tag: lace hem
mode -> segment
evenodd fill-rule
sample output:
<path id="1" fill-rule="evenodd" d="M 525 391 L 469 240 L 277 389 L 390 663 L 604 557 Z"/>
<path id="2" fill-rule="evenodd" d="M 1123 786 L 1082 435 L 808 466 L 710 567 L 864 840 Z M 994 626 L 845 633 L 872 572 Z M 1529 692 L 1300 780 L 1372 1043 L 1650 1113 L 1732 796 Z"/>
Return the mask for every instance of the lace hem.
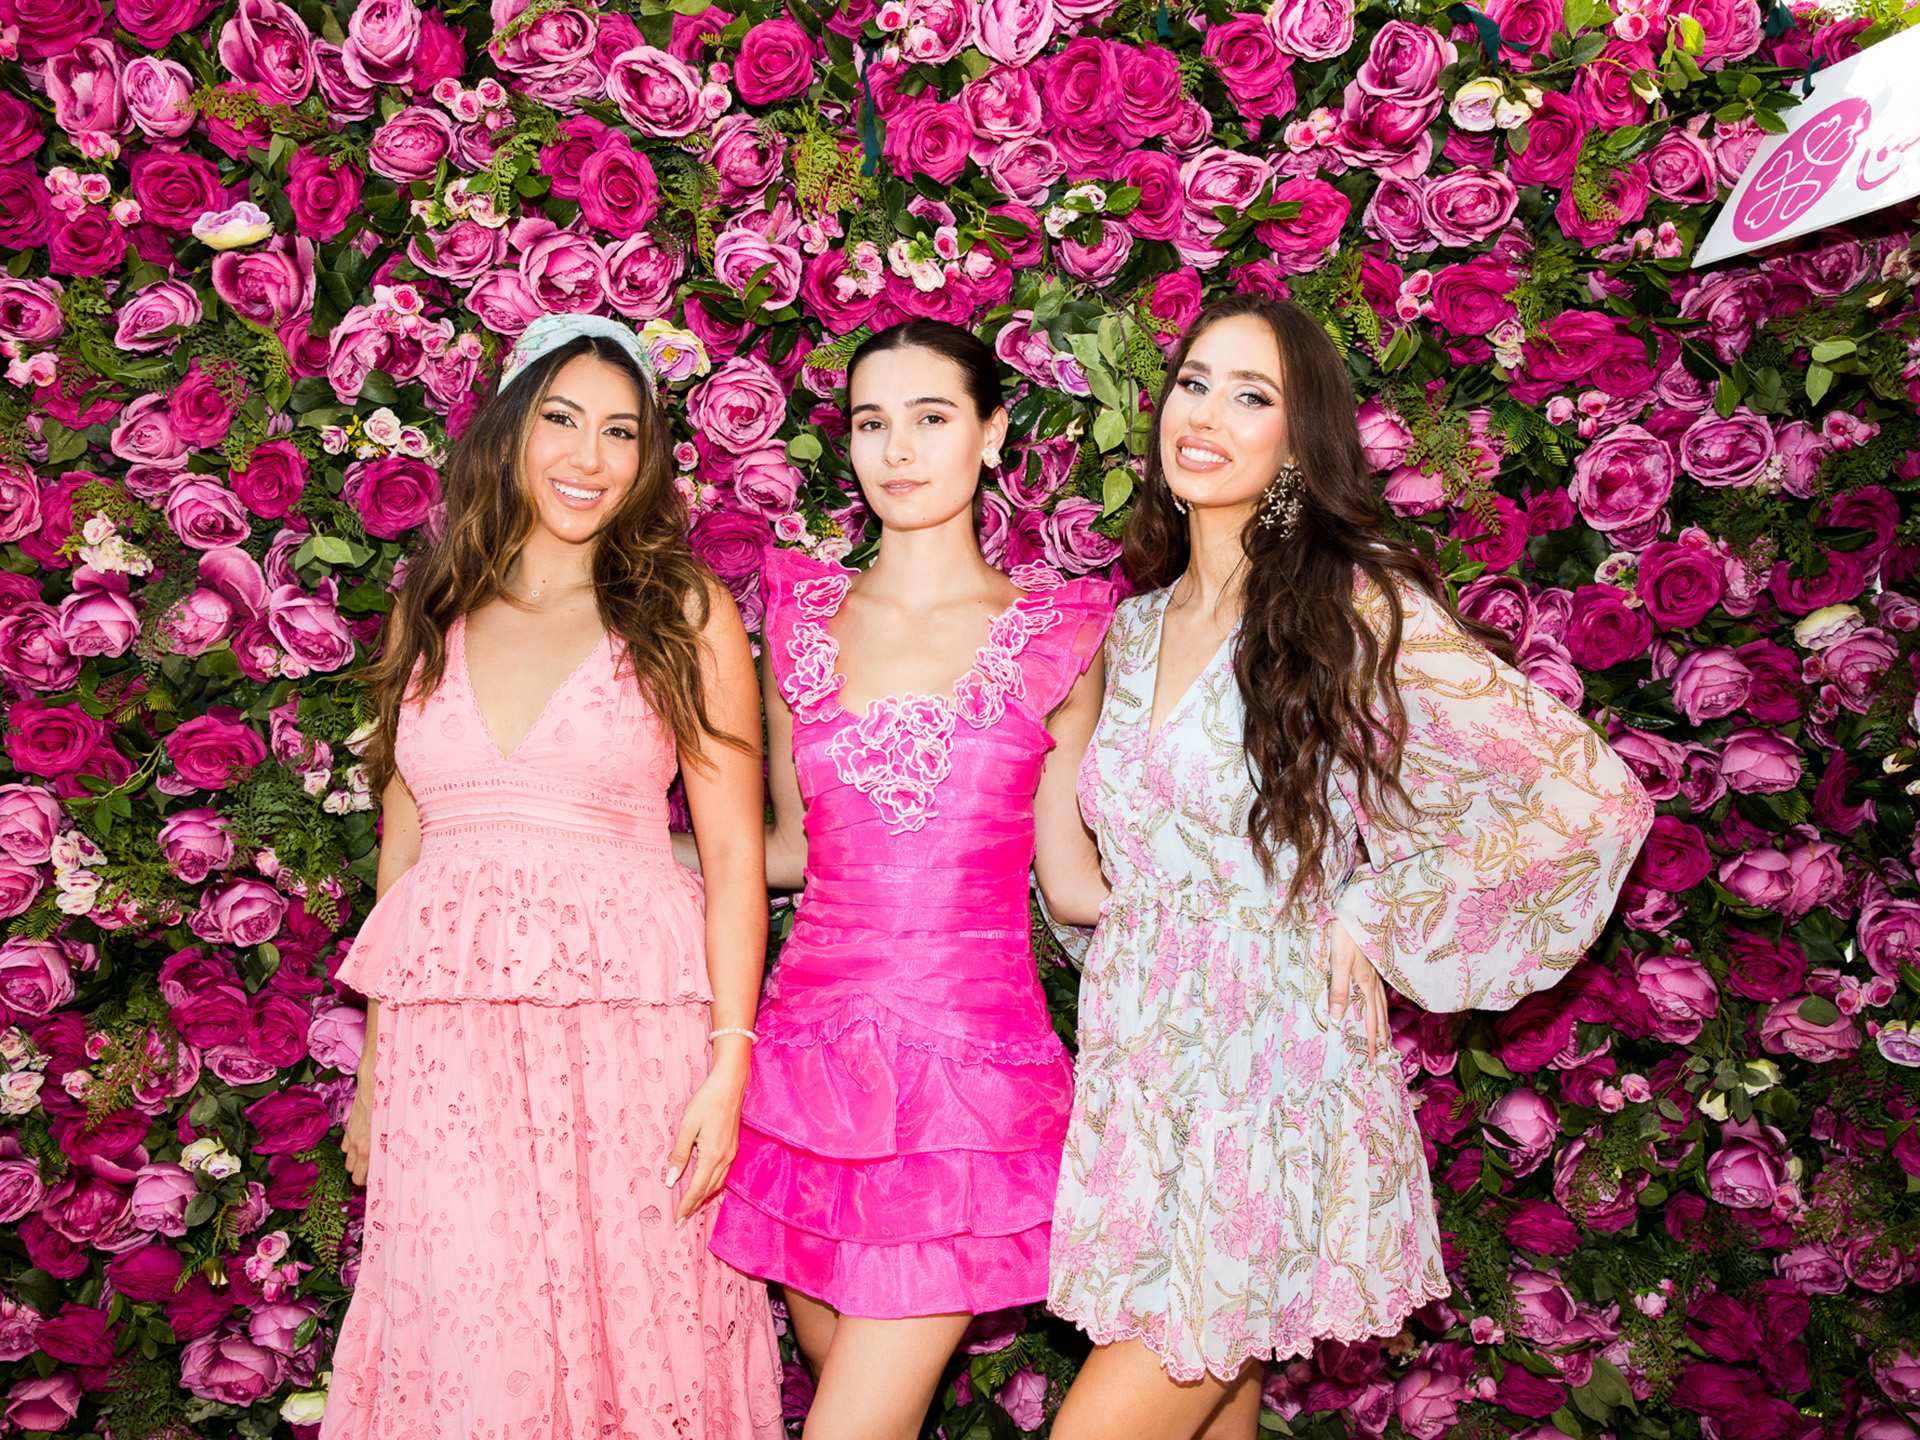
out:
<path id="1" fill-rule="evenodd" d="M 1195 1365 L 1167 1354 L 1152 1325 L 1138 1322 L 1104 1327 L 1090 1323 L 1089 1308 L 1056 1301 L 1050 1293 L 1046 1303 L 1049 1312 L 1074 1325 L 1098 1345 L 1138 1340 L 1159 1360 L 1164 1370 L 1176 1381 L 1190 1383 L 1208 1376 L 1230 1384 L 1249 1362 L 1277 1363 L 1310 1355 L 1320 1340 L 1331 1339 L 1343 1343 L 1390 1338 L 1401 1330 L 1410 1316 L 1428 1303 L 1448 1298 L 1453 1288 L 1443 1281 L 1437 1290 L 1418 1282 L 1402 1304 L 1389 1304 L 1381 1320 L 1362 1319 L 1350 1324 L 1334 1324 L 1294 1339 L 1265 1344 L 1248 1341 L 1237 1342 L 1218 1363 L 1204 1357 Z"/>

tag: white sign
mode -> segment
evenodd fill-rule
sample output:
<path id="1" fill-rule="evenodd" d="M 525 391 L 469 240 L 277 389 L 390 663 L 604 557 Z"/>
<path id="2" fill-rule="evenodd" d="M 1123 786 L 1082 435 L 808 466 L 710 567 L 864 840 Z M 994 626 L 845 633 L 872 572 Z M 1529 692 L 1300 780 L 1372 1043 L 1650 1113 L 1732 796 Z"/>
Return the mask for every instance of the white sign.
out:
<path id="1" fill-rule="evenodd" d="M 1788 131 L 1763 141 L 1693 259 L 1695 268 L 1846 221 L 1920 194 L 1920 84 L 1913 78 L 1920 69 L 1920 29 L 1914 27 L 1816 74 L 1810 97 L 1783 115 Z"/>

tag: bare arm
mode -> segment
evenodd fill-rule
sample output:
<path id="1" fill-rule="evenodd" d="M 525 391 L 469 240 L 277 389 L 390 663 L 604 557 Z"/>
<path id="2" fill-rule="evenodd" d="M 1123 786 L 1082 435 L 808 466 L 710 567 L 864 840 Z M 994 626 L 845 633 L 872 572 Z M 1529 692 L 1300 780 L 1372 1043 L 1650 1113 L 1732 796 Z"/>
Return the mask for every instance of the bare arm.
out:
<path id="1" fill-rule="evenodd" d="M 784 697 L 780 693 L 770 662 L 763 666 L 762 688 L 767 719 L 769 788 L 775 820 L 766 833 L 766 877 L 769 888 L 795 891 L 803 886 L 808 844 L 804 829 L 804 803 L 799 788 L 793 753 L 793 719 Z"/>
<path id="2" fill-rule="evenodd" d="M 398 774 L 388 784 L 382 798 L 381 844 L 376 873 L 376 898 L 382 897 L 418 860 L 421 848 L 420 820 L 416 803 Z M 370 1156 L 372 1103 L 375 1081 L 379 1002 L 369 997 L 366 1007 L 366 1020 L 362 1054 L 357 1069 L 357 1090 L 345 1129 L 343 1145 L 349 1172 L 355 1183 L 364 1185 Z"/>
<path id="3" fill-rule="evenodd" d="M 1104 692 L 1103 661 L 1097 653 L 1091 665 L 1079 678 L 1067 698 L 1047 722 L 1057 744 L 1047 757 L 1036 794 L 1036 875 L 1049 913 L 1064 925 L 1093 926 L 1109 889 L 1101 872 L 1096 844 L 1080 813 L 1077 792 L 1078 771 L 1097 722 Z"/>
<path id="4" fill-rule="evenodd" d="M 752 656 L 746 633 L 731 597 L 716 583 L 710 587 L 710 612 L 704 635 L 702 673 L 710 714 L 717 729 L 742 741 L 737 745 L 709 736 L 699 759 L 682 748 L 682 771 L 706 888 L 706 946 L 714 1029 L 752 1029 L 765 959 L 767 924 L 759 722 Z M 669 1184 L 676 1180 L 696 1148 L 700 1152 L 675 1216 L 682 1221 L 719 1190 L 737 1147 L 738 1126 L 750 1064 L 751 1043 L 744 1035 L 724 1035 L 712 1041 L 712 1069 L 685 1109 L 669 1161 Z"/>
<path id="5" fill-rule="evenodd" d="M 803 885 L 807 846 L 804 830 L 804 805 L 799 792 L 792 751 L 792 717 L 784 699 L 780 694 L 770 665 L 763 668 L 762 695 L 767 723 L 769 788 L 773 799 L 774 823 L 766 828 L 764 838 L 766 887 L 779 890 L 797 890 Z M 698 873 L 703 865 L 695 835 L 675 833 L 670 839 L 676 861 Z"/>

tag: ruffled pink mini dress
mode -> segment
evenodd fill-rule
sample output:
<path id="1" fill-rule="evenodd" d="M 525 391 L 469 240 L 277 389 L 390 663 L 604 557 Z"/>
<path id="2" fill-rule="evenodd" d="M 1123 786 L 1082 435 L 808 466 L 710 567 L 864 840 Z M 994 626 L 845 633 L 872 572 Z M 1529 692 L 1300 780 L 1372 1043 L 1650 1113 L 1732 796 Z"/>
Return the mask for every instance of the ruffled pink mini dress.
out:
<path id="1" fill-rule="evenodd" d="M 432 695 L 403 709 L 396 741 L 398 767 L 420 809 L 421 857 L 376 905 L 339 974 L 340 982 L 381 1001 L 365 1231 L 353 1296 L 338 1340 L 322 1434 L 328 1440 L 767 1440 L 782 1435 L 777 1349 L 764 1287 L 714 1258 L 705 1241 L 711 1210 L 677 1228 L 663 1170 L 684 1105 L 707 1074 L 710 1013 L 701 892 L 669 852 L 665 793 L 676 767 L 676 745 L 623 664 L 619 642 L 605 638 L 560 688 L 512 755 L 501 755 L 483 724 L 467 672 L 463 621 L 451 629 L 445 677 Z"/>
<path id="2" fill-rule="evenodd" d="M 794 720 L 794 759 L 806 808 L 807 868 L 795 922 L 764 996 L 739 1145 L 710 1243 L 730 1264 L 856 1316 L 880 1318 L 987 1312 L 1044 1298 L 1051 1216 L 1072 1092 L 1072 1063 L 1050 1022 L 1031 947 L 1028 904 L 1036 787 L 1053 740 L 1044 723 L 1097 652 L 1113 612 L 1112 586 L 1094 579 L 1065 581 L 1044 566 L 1022 567 L 1011 576 L 1025 592 L 996 617 L 973 665 L 946 696 L 882 696 L 856 716 L 838 704 L 837 644 L 827 628 L 849 589 L 851 572 L 782 550 L 766 560 L 765 649 Z"/>

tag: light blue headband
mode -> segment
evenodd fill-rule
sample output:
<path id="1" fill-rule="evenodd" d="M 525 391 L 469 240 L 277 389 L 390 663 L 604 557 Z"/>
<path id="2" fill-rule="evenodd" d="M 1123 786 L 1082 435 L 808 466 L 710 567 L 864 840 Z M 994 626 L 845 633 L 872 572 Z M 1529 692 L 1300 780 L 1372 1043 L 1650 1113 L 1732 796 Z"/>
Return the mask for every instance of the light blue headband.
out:
<path id="1" fill-rule="evenodd" d="M 650 383 L 655 379 L 653 366 L 646 347 L 630 327 L 615 320 L 595 315 L 549 313 L 541 316 L 530 323 L 517 339 L 502 371 L 499 387 L 503 392 L 521 372 L 542 356 L 576 339 L 589 336 L 612 340 L 627 351 Z"/>

